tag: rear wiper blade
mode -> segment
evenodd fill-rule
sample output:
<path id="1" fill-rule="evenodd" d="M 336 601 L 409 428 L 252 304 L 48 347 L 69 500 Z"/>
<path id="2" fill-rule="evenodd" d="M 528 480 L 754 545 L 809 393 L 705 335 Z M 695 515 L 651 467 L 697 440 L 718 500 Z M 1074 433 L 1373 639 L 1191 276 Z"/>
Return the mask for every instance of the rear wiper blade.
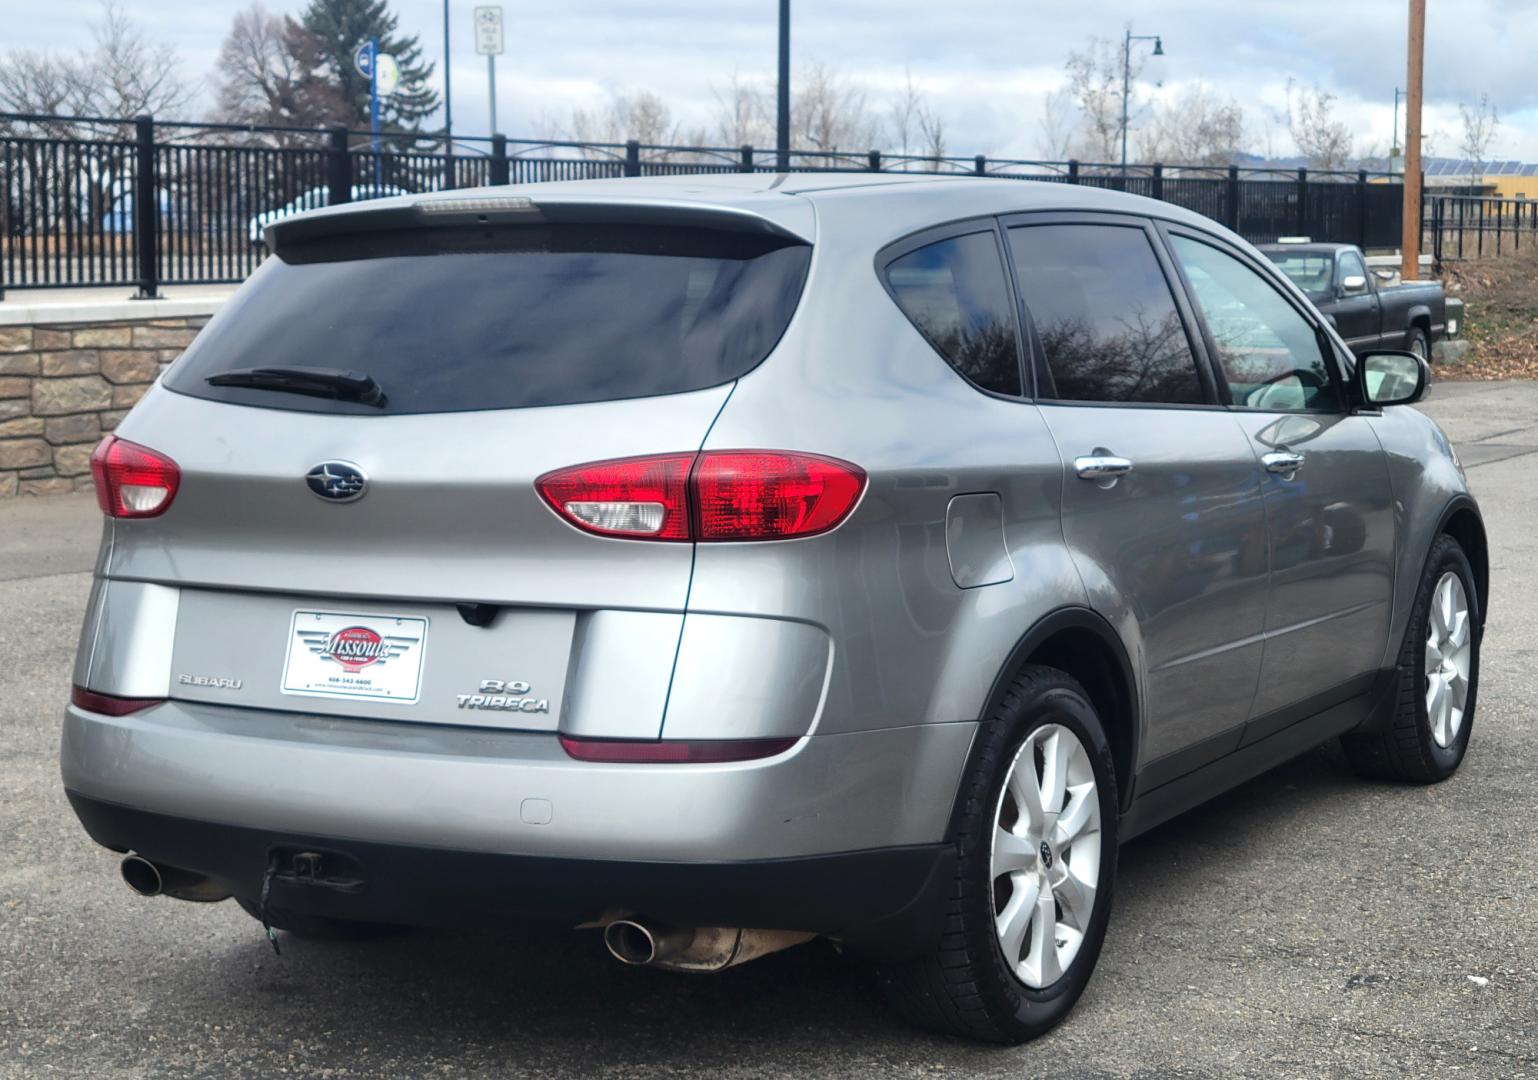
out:
<path id="1" fill-rule="evenodd" d="M 363 371 L 321 368 L 256 367 L 226 371 L 208 377 L 205 382 L 214 386 L 247 387 L 357 401 L 364 404 L 382 407 L 386 402 L 384 391 L 371 375 Z"/>

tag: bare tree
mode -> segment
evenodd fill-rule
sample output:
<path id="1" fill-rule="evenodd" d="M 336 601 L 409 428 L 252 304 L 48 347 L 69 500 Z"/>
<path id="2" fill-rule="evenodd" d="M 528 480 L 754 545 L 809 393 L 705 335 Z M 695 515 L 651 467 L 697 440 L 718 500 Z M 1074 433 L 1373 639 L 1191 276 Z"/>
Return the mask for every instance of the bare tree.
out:
<path id="1" fill-rule="evenodd" d="M 192 102 L 193 89 L 180 75 L 177 55 L 169 43 L 153 44 L 112 0 L 105 0 L 100 21 L 92 27 L 94 47 L 71 56 L 15 50 L 0 57 L 0 109 L 12 112 L 99 116 L 127 119 L 145 113 L 176 117 Z M 61 121 L 40 125 L 53 135 L 79 135 L 93 127 Z M 114 132 L 125 136 L 129 128 L 119 124 Z"/>
<path id="2" fill-rule="evenodd" d="M 1462 153 L 1469 162 L 1472 182 L 1476 186 L 1482 183 L 1485 169 L 1488 164 L 1488 153 L 1499 127 L 1499 116 L 1496 107 L 1490 102 L 1488 93 L 1482 93 L 1477 104 L 1472 107 L 1460 102 L 1461 135 L 1459 146 Z"/>
<path id="3" fill-rule="evenodd" d="M 568 129 L 571 138 L 577 141 L 599 143 L 620 143 L 632 139 L 645 144 L 662 144 L 673 131 L 670 110 L 660 97 L 648 89 L 632 93 L 614 92 L 604 106 L 593 110 L 573 109 Z"/>
<path id="4" fill-rule="evenodd" d="M 926 109 L 925 98 L 915 83 L 910 69 L 906 71 L 904 87 L 889 104 L 887 112 L 887 126 L 889 146 L 900 154 L 907 155 L 915 149 L 919 141 L 920 114 Z"/>
<path id="5" fill-rule="evenodd" d="M 868 106 L 868 94 L 864 85 L 844 76 L 837 70 L 814 60 L 801 74 L 793 90 L 791 115 L 793 139 L 801 148 L 825 152 L 858 152 L 873 148 L 879 140 L 879 124 Z"/>
<path id="6" fill-rule="evenodd" d="M 96 75 L 90 90 L 90 107 L 107 116 L 134 116 L 142 114 L 179 115 L 192 101 L 194 89 L 179 76 L 177 54 L 169 43 L 152 44 L 147 37 L 112 0 L 104 0 L 102 20 L 92 29 L 96 47 L 90 61 Z"/>
<path id="7" fill-rule="evenodd" d="M 1078 119 L 1076 115 L 1072 91 L 1069 87 L 1061 87 L 1045 95 L 1040 119 L 1037 144 L 1039 153 L 1045 160 L 1058 161 L 1067 159 L 1070 155 L 1077 135 Z"/>
<path id="8" fill-rule="evenodd" d="M 925 167 L 930 171 L 939 171 L 946 151 L 946 145 L 943 122 L 925 103 L 920 106 L 917 117 L 924 153 L 928 160 Z"/>
<path id="9" fill-rule="evenodd" d="M 715 130 L 716 137 L 726 146 L 768 146 L 774 143 L 773 125 L 769 116 L 768 91 L 761 83 L 743 77 L 740 72 L 734 71 L 724 89 L 712 87 L 717 103 Z"/>
<path id="10" fill-rule="evenodd" d="M 348 122 L 352 113 L 342 93 L 324 73 L 324 56 L 320 41 L 293 20 L 268 13 L 259 3 L 237 14 L 220 52 L 218 86 L 218 115 L 224 121 L 257 125 L 314 126 Z M 273 135 L 271 142 L 284 145 L 283 135 Z"/>
<path id="11" fill-rule="evenodd" d="M 1353 139 L 1350 127 L 1343 121 L 1335 119 L 1333 112 L 1335 95 L 1318 87 L 1298 89 L 1292 79 L 1287 85 L 1287 120 L 1290 133 L 1299 153 L 1307 159 L 1311 167 L 1328 170 L 1341 169 L 1350 161 L 1353 151 Z"/>
<path id="12" fill-rule="evenodd" d="M 1148 123 L 1138 140 L 1138 153 L 1143 160 L 1196 165 L 1224 165 L 1232 163 L 1241 153 L 1244 140 L 1244 112 L 1234 99 L 1225 100 L 1208 87 L 1197 83 L 1171 99 L 1156 106 Z"/>
<path id="13" fill-rule="evenodd" d="M 1075 156 L 1105 162 L 1119 159 L 1122 130 L 1123 59 L 1120 46 L 1108 39 L 1096 36 L 1089 39 L 1084 50 L 1071 52 L 1065 64 L 1071 97 L 1079 112 L 1080 122 L 1074 144 Z M 1141 69 L 1144 60 L 1134 57 L 1131 74 L 1134 79 Z"/>

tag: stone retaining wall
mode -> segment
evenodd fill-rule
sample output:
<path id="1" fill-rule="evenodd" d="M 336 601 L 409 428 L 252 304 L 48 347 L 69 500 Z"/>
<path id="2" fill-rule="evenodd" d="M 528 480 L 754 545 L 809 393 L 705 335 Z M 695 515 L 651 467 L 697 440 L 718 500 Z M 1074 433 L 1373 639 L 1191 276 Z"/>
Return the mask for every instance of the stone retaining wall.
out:
<path id="1" fill-rule="evenodd" d="M 0 498 L 24 494 L 51 494 L 91 488 L 89 456 L 103 434 L 112 430 L 168 364 L 179 356 L 209 317 L 198 316 L 38 325 L 0 325 Z"/>

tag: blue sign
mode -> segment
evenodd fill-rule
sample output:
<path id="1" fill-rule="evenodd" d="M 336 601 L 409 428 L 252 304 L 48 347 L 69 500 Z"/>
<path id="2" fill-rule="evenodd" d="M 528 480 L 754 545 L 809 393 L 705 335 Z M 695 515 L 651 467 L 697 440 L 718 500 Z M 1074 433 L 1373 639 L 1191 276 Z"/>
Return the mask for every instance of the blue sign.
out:
<path id="1" fill-rule="evenodd" d="M 358 46 L 353 56 L 355 68 L 362 77 L 372 80 L 374 69 L 374 59 L 377 47 L 376 40 L 371 38 Z"/>

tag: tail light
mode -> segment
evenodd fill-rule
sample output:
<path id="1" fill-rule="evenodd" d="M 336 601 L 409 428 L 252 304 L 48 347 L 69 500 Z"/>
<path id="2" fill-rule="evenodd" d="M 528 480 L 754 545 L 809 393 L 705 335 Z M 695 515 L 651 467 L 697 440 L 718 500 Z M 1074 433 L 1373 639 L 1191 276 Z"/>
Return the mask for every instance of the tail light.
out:
<path id="1" fill-rule="evenodd" d="M 602 535 L 665 540 L 686 540 L 691 539 L 686 491 L 688 476 L 694 460 L 693 454 L 675 454 L 592 463 L 547 474 L 536 481 L 539 492 L 559 513 L 581 529 Z"/>
<path id="2" fill-rule="evenodd" d="M 73 705 L 87 711 L 110 716 L 124 716 L 163 703 L 164 699 L 129 698 L 99 693 L 79 686 L 73 686 L 71 700 Z"/>
<path id="3" fill-rule="evenodd" d="M 772 757 L 792 747 L 798 740 L 793 738 L 722 740 L 643 740 L 578 738 L 562 735 L 558 737 L 562 747 L 571 758 L 587 762 L 649 764 L 694 764 L 735 762 Z"/>
<path id="4" fill-rule="evenodd" d="M 168 508 L 175 496 L 180 482 L 180 470 L 173 460 L 155 451 L 110 434 L 97 446 L 90 460 L 99 506 L 106 515 L 117 518 L 145 518 L 157 516 Z"/>
<path id="5" fill-rule="evenodd" d="M 833 529 L 851 513 L 865 487 L 866 473 L 851 463 L 818 455 L 788 452 L 747 450 L 661 455 L 590 463 L 546 474 L 535 481 L 539 492 L 558 514 L 583 531 L 612 537 L 680 541 L 762 541 L 811 536 Z"/>

